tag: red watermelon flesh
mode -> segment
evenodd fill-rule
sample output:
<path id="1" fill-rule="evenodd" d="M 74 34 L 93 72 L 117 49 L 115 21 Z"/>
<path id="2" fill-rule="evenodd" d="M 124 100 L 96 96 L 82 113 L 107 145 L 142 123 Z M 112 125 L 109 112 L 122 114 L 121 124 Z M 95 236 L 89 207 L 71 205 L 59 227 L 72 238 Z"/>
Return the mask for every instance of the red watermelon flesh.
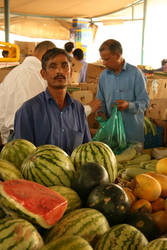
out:
<path id="1" fill-rule="evenodd" d="M 42 217 L 46 224 L 50 225 L 51 226 L 55 224 L 63 215 L 67 207 L 67 200 L 59 194 L 53 190 L 46 187 L 40 184 L 31 181 L 19 179 L 20 180 L 8 180 L 2 183 L 3 189 L 3 190 L 7 196 L 14 200 L 22 206 L 29 212 L 30 212 L 38 216 Z"/>

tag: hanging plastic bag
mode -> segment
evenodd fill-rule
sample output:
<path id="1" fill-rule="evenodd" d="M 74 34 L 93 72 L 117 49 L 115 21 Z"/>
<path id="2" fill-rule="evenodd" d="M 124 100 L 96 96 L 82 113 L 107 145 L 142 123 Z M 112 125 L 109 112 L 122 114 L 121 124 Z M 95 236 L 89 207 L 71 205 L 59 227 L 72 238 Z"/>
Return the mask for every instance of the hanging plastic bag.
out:
<path id="1" fill-rule="evenodd" d="M 121 112 L 117 110 L 117 104 L 116 106 L 115 104 L 110 117 L 108 120 L 104 120 L 103 117 L 99 116 L 95 119 L 99 122 L 100 126 L 100 127 L 97 132 L 93 138 L 93 141 L 100 141 L 105 143 L 112 149 L 115 154 L 119 154 L 128 147 L 126 140 L 126 137 L 123 122 Z"/>

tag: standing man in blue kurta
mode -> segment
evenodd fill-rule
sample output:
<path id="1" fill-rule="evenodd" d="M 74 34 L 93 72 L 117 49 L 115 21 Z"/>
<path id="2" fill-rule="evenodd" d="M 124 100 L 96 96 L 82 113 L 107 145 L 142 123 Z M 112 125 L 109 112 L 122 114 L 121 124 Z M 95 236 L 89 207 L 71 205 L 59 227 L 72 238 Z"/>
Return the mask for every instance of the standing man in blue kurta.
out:
<path id="1" fill-rule="evenodd" d="M 20 138 L 29 140 L 37 146 L 45 144 L 52 144 L 60 147 L 70 155 L 74 149 L 74 148 L 83 143 L 85 143 L 91 140 L 91 138 L 85 113 L 83 105 L 79 102 L 70 97 L 70 96 L 67 92 L 67 84 L 70 73 L 70 66 L 66 52 L 63 49 L 55 48 L 47 51 L 42 58 L 42 67 L 41 74 L 44 79 L 47 80 L 48 88 L 43 92 L 25 102 L 16 113 L 14 126 L 15 134 L 15 139 Z"/>
<path id="2" fill-rule="evenodd" d="M 117 108 L 121 111 L 127 140 L 128 143 L 144 143 L 144 112 L 149 105 L 149 99 L 148 94 L 146 88 L 146 83 L 145 78 L 142 72 L 136 67 L 126 62 L 122 55 L 122 48 L 121 43 L 113 39 L 109 39 L 104 42 L 100 47 L 99 51 L 104 64 L 106 68 L 100 75 L 98 92 L 96 97 L 102 101 L 102 106 L 101 110 L 105 113 L 106 117 L 109 118 L 113 107 L 113 104 L 117 104 Z"/>

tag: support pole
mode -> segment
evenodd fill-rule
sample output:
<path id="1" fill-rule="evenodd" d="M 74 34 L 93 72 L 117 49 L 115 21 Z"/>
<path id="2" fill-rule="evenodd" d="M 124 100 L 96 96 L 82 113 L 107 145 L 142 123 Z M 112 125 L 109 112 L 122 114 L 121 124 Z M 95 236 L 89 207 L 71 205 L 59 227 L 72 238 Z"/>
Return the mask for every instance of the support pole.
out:
<path id="1" fill-rule="evenodd" d="M 4 0 L 4 5 L 5 13 L 4 11 L 5 17 L 5 42 L 9 42 L 9 36 L 10 30 L 9 32 L 10 28 L 10 21 L 9 14 L 10 16 L 9 9 L 9 1 L 11 0 Z"/>
<path id="2" fill-rule="evenodd" d="M 143 23 L 142 36 L 142 40 L 141 55 L 141 66 L 143 64 L 144 60 L 144 50 L 145 36 L 145 32 L 146 20 L 147 6 L 147 0 L 144 0 L 143 13 Z"/>

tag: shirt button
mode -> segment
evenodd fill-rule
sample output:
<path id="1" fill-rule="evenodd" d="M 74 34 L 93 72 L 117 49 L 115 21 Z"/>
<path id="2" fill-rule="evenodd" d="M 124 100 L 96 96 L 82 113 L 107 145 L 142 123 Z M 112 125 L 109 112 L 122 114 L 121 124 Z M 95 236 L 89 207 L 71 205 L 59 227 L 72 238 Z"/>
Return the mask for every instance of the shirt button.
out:
<path id="1" fill-rule="evenodd" d="M 62 129 L 62 132 L 64 132 L 64 129 Z"/>

